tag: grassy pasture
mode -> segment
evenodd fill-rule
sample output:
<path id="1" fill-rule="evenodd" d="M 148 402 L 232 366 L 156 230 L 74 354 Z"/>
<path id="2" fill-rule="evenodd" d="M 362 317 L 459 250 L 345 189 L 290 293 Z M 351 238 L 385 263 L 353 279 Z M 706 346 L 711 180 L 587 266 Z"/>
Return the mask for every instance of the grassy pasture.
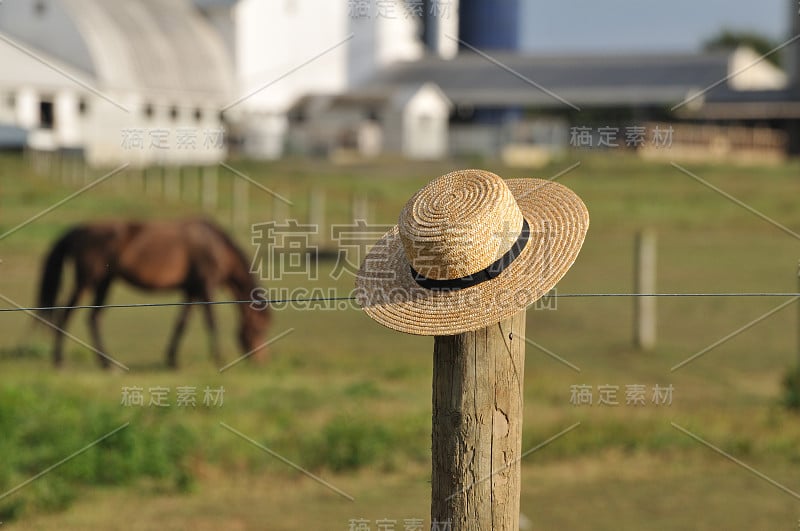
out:
<path id="1" fill-rule="evenodd" d="M 270 362 L 260 368 L 243 362 L 220 375 L 209 359 L 201 319 L 194 315 L 182 347 L 180 372 L 165 371 L 163 353 L 176 308 L 107 310 L 103 327 L 109 352 L 132 370 L 101 375 L 90 352 L 75 342 L 67 342 L 65 371 L 55 374 L 48 359 L 50 335 L 21 312 L 0 315 L 0 492 L 11 488 L 128 421 L 128 427 L 50 473 L 0 501 L 0 522 L 11 529 L 346 529 L 351 518 L 382 519 L 428 518 L 432 339 L 401 335 L 382 328 L 354 309 L 276 310 L 272 334 L 294 330 L 273 345 Z M 784 302 L 785 298 L 682 298 L 658 300 L 659 342 L 656 351 L 642 354 L 631 349 L 632 299 L 625 298 L 561 298 L 555 310 L 528 310 L 528 338 L 582 369 L 579 374 L 531 345 L 526 358 L 524 449 L 531 448 L 579 421 L 580 425 L 523 460 L 522 511 L 537 529 L 795 529 L 800 518 L 800 501 L 675 428 L 676 423 L 795 492 L 800 491 L 800 418 L 780 408 L 781 378 L 797 358 L 797 307 L 793 304 L 672 373 L 670 368 Z M 549 177 L 579 161 L 581 165 L 559 179 L 585 199 L 591 215 L 591 227 L 579 260 L 558 287 L 559 294 L 631 291 L 633 236 L 640 227 L 653 227 L 658 233 L 658 290 L 664 292 L 795 292 L 800 241 L 667 164 L 646 163 L 629 156 L 574 154 L 534 173 L 486 165 L 505 177 Z M 289 214 L 305 221 L 311 187 L 325 187 L 330 221 L 346 223 L 353 192 L 366 193 L 372 200 L 375 223 L 392 223 L 406 199 L 431 178 L 471 162 L 412 164 L 387 161 L 352 168 L 292 160 L 266 164 L 235 162 L 233 166 L 265 186 L 289 196 L 295 204 Z M 50 242 L 69 224 L 89 219 L 118 216 L 172 217 L 199 213 L 196 202 L 169 202 L 114 183 L 116 176 L 0 240 L 0 306 L 33 305 L 39 263 Z M 798 162 L 779 167 L 685 166 L 692 172 L 792 230 L 800 231 Z M 78 189 L 31 174 L 22 160 L 9 156 L 0 160 L 0 235 Z M 292 277 L 264 282 L 268 288 L 314 287 L 348 293 L 353 277 L 331 278 L 332 262 L 322 262 L 316 280 Z M 672 405 L 624 406 L 625 385 L 674 385 Z M 121 406 L 122 387 L 170 387 L 171 408 Z M 220 426 L 222 422 L 320 476 L 356 499 L 350 502 Z M 109 303 L 177 301 L 177 294 L 146 295 L 119 285 L 113 287 Z M 219 307 L 226 359 L 234 360 L 233 307 Z M 272 199 L 253 190 L 250 195 L 251 222 L 269 221 Z M 570 405 L 570 385 L 593 385 L 595 406 Z M 178 385 L 198 388 L 198 408 L 179 408 L 174 404 Z M 597 406 L 597 385 L 619 385 L 617 406 Z M 200 405 L 204 387 L 226 389 L 221 408 Z M 83 312 L 77 314 L 70 331 L 88 341 Z M 228 225 L 227 195 L 223 188 L 217 218 Z M 252 253 L 248 231 L 236 230 L 237 240 Z"/>

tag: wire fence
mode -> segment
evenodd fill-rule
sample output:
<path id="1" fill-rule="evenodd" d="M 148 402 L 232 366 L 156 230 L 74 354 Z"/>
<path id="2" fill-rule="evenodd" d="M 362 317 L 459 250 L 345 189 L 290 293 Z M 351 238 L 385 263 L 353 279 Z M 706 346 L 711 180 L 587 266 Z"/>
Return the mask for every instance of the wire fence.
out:
<path id="1" fill-rule="evenodd" d="M 299 298 L 277 299 L 255 299 L 212 301 L 185 301 L 142 303 L 124 303 L 99 305 L 49 306 L 0 308 L 0 312 L 28 312 L 62 310 L 125 308 L 175 307 L 186 306 L 254 304 L 260 306 L 290 303 L 304 303 L 357 300 L 355 296 L 336 297 Z M 582 293 L 548 294 L 546 298 L 574 298 L 635 297 L 639 298 L 658 297 L 672 298 L 685 297 L 800 297 L 800 293 L 790 292 L 726 292 L 724 293 Z"/>

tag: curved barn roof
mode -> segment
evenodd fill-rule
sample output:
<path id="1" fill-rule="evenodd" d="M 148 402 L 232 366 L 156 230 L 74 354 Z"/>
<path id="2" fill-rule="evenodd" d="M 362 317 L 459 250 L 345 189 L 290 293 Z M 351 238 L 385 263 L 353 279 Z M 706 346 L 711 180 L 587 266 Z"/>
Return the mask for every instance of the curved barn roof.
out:
<path id="1" fill-rule="evenodd" d="M 2 6 L 8 18 L 0 17 L 0 29 L 12 36 L 20 39 L 88 74 L 104 87 L 139 92 L 196 93 L 201 97 L 227 97 L 232 91 L 231 61 L 220 37 L 189 0 L 141 0 L 121 2 L 102 0 L 37 0 L 21 0 Z"/>
<path id="2" fill-rule="evenodd" d="M 228 94 L 231 89 L 231 78 L 228 59 L 219 37 L 187 0 L 139 0 L 135 2 L 109 2 L 102 0 L 61 0 L 84 36 L 94 63 L 97 77 L 105 85 L 123 88 L 134 87 L 145 90 L 217 93 Z"/>

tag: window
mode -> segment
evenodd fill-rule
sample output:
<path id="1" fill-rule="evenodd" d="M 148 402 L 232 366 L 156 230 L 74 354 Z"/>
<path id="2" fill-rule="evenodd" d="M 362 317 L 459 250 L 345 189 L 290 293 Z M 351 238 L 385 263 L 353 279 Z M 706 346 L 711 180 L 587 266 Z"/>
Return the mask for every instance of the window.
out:
<path id="1" fill-rule="evenodd" d="M 47 9 L 47 5 L 45 1 L 43 0 L 37 0 L 34 4 L 34 11 L 35 15 L 40 17 L 44 15 L 46 13 Z"/>
<path id="2" fill-rule="evenodd" d="M 143 112 L 144 114 L 148 119 L 153 117 L 154 113 L 154 107 L 152 104 L 148 103 L 144 105 Z"/>
<path id="3" fill-rule="evenodd" d="M 40 100 L 39 111 L 39 127 L 42 129 L 53 129 L 54 123 L 54 108 L 52 99 L 43 99 Z"/>
<path id="4" fill-rule="evenodd" d="M 202 121 L 203 117 L 203 113 L 202 109 L 198 107 L 199 108 L 195 108 L 194 113 L 194 117 L 197 122 L 198 122 Z"/>
<path id="5" fill-rule="evenodd" d="M 86 115 L 88 110 L 88 104 L 85 98 L 81 97 L 78 102 L 78 113 L 81 115 Z"/>
<path id="6" fill-rule="evenodd" d="M 7 94 L 5 101 L 6 106 L 10 109 L 14 109 L 16 105 L 16 98 L 15 94 L 12 92 Z"/>
<path id="7" fill-rule="evenodd" d="M 170 109 L 170 118 L 176 121 L 179 115 L 178 107 L 173 105 Z"/>

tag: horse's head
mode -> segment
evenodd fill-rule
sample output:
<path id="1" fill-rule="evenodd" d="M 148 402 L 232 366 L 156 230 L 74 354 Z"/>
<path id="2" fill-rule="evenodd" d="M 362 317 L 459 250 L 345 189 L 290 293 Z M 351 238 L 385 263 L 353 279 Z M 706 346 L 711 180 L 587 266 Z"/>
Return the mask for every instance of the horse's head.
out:
<path id="1" fill-rule="evenodd" d="M 249 354 L 251 358 L 257 361 L 265 359 L 268 348 L 265 344 L 266 333 L 271 319 L 269 305 L 262 299 L 258 299 L 254 298 L 254 302 L 248 305 L 243 309 L 241 325 L 238 336 L 240 347 L 245 354 Z"/>

